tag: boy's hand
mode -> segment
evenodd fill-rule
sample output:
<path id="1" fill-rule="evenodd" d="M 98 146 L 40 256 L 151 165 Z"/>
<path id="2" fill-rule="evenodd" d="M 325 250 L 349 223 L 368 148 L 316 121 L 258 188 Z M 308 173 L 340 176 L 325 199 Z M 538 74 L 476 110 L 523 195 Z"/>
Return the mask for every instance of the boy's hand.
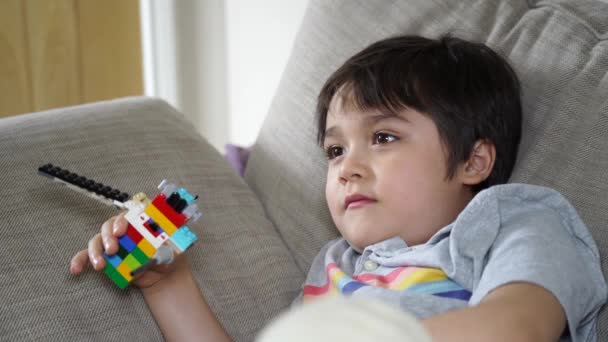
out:
<path id="1" fill-rule="evenodd" d="M 104 222 L 101 228 L 101 232 L 92 237 L 88 244 L 88 249 L 82 250 L 75 254 L 71 261 L 70 268 L 70 272 L 74 275 L 80 274 L 86 267 L 89 261 L 95 271 L 102 271 L 107 264 L 103 256 L 104 249 L 107 254 L 112 255 L 118 252 L 119 247 L 118 238 L 126 233 L 128 223 L 124 217 L 125 212 L 115 216 Z M 142 288 L 150 287 L 176 269 L 176 265 L 184 263 L 179 263 L 175 260 L 170 264 L 158 265 L 150 269 L 145 271 L 132 280 L 132 284 Z"/>
<path id="2" fill-rule="evenodd" d="M 143 296 L 166 340 L 172 341 L 193 340 L 216 341 L 232 341 L 211 310 L 204 298 L 193 275 L 190 270 L 186 259 L 182 254 L 175 257 L 172 263 L 163 265 L 158 265 L 143 272 L 133 279 L 132 284 L 142 289 Z M 96 271 L 103 270 L 106 264 L 103 254 L 104 250 L 111 255 L 118 252 L 118 238 L 125 234 L 128 224 L 123 213 L 104 222 L 100 232 L 91 238 L 88 244 L 88 249 L 82 250 L 75 254 L 71 261 L 70 270 L 73 275 L 78 275 L 84 270 L 89 262 Z"/>

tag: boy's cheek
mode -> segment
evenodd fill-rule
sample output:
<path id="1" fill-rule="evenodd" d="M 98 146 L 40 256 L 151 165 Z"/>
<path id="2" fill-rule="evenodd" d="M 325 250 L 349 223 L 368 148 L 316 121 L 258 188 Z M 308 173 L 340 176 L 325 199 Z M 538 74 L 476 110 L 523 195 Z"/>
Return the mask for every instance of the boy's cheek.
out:
<path id="1" fill-rule="evenodd" d="M 339 192 L 337 186 L 332 182 L 327 181 L 325 195 L 326 201 L 329 208 L 332 212 L 338 208 L 340 199 L 338 193 L 339 195 Z"/>
<path id="2" fill-rule="evenodd" d="M 343 203 L 342 205 L 338 197 L 335 192 L 333 194 L 329 193 L 327 195 L 327 204 L 333 221 L 336 226 L 338 226 L 342 220 L 341 219 L 344 214 Z"/>
<path id="3" fill-rule="evenodd" d="M 333 198 L 328 198 L 327 204 L 334 222 L 340 217 L 341 213 L 341 207 L 337 204 L 337 199 Z"/>

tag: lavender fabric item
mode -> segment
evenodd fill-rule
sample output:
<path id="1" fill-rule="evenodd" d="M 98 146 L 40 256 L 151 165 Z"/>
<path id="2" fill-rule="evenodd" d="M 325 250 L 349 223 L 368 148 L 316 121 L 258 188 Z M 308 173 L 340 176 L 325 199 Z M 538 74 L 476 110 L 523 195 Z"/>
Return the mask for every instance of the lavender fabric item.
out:
<path id="1" fill-rule="evenodd" d="M 225 153 L 224 158 L 237 173 L 242 177 L 243 177 L 251 149 L 249 148 L 231 144 L 225 144 Z"/>

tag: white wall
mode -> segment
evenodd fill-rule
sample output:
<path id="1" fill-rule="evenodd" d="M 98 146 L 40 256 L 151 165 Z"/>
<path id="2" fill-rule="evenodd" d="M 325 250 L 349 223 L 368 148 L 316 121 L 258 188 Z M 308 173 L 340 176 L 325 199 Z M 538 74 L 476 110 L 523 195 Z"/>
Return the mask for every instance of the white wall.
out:
<path id="1" fill-rule="evenodd" d="M 141 10 L 145 90 L 146 95 L 161 97 L 183 112 L 198 130 L 222 153 L 224 144 L 231 143 L 248 146 L 253 143 L 269 107 L 309 0 L 140 0 Z"/>
<path id="2" fill-rule="evenodd" d="M 230 114 L 229 129 L 230 142 L 247 146 L 254 142 L 260 127 L 266 115 L 292 47 L 293 42 L 309 0 L 226 0 L 226 23 L 228 87 L 228 106 Z"/>

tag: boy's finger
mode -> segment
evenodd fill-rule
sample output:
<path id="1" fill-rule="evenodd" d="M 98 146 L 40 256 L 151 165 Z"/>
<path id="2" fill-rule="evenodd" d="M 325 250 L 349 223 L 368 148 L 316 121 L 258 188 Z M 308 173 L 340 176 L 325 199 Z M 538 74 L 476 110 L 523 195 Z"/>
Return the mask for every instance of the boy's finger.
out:
<path id="1" fill-rule="evenodd" d="M 98 271 L 105 267 L 105 260 L 102 255 L 103 251 L 101 235 L 97 234 L 88 242 L 88 256 L 94 269 Z"/>
<path id="2" fill-rule="evenodd" d="M 110 255 L 115 254 L 118 250 L 117 240 L 112 232 L 115 219 L 115 216 L 102 224 L 101 231 L 101 238 L 103 245 L 104 250 Z"/>
<path id="3" fill-rule="evenodd" d="M 77 275 L 81 273 L 84 269 L 86 266 L 88 259 L 88 254 L 86 249 L 80 251 L 74 255 L 71 261 L 70 266 L 70 271 L 72 275 Z"/>
<path id="4" fill-rule="evenodd" d="M 113 225 L 112 229 L 114 236 L 119 237 L 125 234 L 126 234 L 128 223 L 125 217 L 126 212 L 122 212 L 122 213 L 116 216 Z"/>

